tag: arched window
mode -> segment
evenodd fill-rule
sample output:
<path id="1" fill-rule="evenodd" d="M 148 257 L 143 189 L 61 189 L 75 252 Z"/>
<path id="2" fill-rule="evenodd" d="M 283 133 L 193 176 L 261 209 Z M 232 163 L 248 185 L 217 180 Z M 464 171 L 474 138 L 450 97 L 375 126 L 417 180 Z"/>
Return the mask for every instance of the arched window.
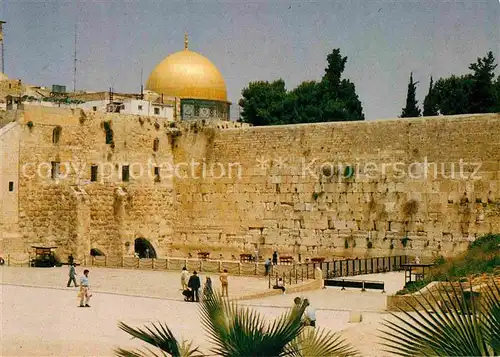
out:
<path id="1" fill-rule="evenodd" d="M 155 138 L 153 144 L 153 151 L 157 152 L 159 147 L 159 139 L 157 138 Z"/>
<path id="2" fill-rule="evenodd" d="M 52 142 L 55 144 L 59 143 L 60 137 L 62 130 L 63 129 L 59 126 L 57 126 L 53 129 L 53 133 Z"/>

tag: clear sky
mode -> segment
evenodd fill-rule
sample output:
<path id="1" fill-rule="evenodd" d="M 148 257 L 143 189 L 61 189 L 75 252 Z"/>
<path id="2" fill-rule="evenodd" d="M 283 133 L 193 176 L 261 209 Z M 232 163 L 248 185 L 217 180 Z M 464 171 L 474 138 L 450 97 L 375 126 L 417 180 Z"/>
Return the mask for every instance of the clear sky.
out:
<path id="1" fill-rule="evenodd" d="M 224 1 L 207 0 L 191 1 L 117 1 L 106 0 L 84 1 L 46 1 L 2 0 L 0 17 L 8 23 L 4 25 L 5 47 L 5 71 L 10 78 L 20 78 L 27 83 L 41 85 L 63 84 L 73 89 L 74 26 L 76 18 L 78 23 L 77 58 L 77 89 L 106 90 L 111 86 L 118 92 L 139 92 L 142 66 L 144 84 L 153 67 L 170 53 L 183 49 L 183 33 L 189 32 L 189 47 L 209 58 L 221 71 L 226 81 L 229 100 L 233 102 L 232 118 L 238 115 L 237 103 L 243 89 L 250 81 L 284 79 L 289 90 L 306 80 L 319 80 L 325 71 L 327 53 L 338 47 L 348 60 L 344 76 L 354 82 L 367 119 L 398 117 L 404 104 L 410 71 L 419 83 L 416 96 L 420 105 L 428 89 L 429 76 L 439 77 L 467 73 L 469 64 L 490 50 L 500 61 L 500 0 L 441 1 L 437 0 L 413 1 L 408 0 L 390 1 L 363 0 L 353 1 L 246 1 L 242 0 Z"/>

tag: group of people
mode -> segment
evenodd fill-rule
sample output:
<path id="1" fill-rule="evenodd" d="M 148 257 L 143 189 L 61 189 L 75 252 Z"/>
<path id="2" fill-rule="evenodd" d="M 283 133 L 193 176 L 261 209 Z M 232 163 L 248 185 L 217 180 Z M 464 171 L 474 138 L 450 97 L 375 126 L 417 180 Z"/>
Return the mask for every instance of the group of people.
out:
<path id="1" fill-rule="evenodd" d="M 80 297 L 80 302 L 79 307 L 90 307 L 89 302 L 92 295 L 90 292 L 90 288 L 88 274 L 89 276 L 89 270 L 85 269 L 82 276 L 80 278 L 80 285 L 77 284 L 76 279 L 76 275 L 77 275 L 75 267 L 76 265 L 71 258 L 69 265 L 70 266 L 69 273 L 69 279 L 67 283 L 67 287 L 70 287 L 73 282 L 75 287 L 80 287 L 78 294 L 79 299 Z"/>
<path id="2" fill-rule="evenodd" d="M 181 288 L 183 296 L 185 301 L 199 302 L 199 291 L 201 288 L 201 281 L 197 273 L 197 271 L 193 271 L 191 277 L 186 267 L 183 267 L 181 274 Z M 221 283 L 222 289 L 222 296 L 228 297 L 228 272 L 225 268 L 222 274 L 220 274 L 219 279 Z M 204 294 L 211 294 L 213 291 L 211 278 L 207 275 L 204 288 Z"/>
<path id="3" fill-rule="evenodd" d="M 267 276 L 269 273 L 272 265 L 274 266 L 278 264 L 278 255 L 277 251 L 274 251 L 272 256 L 272 260 L 271 258 L 267 258 L 264 264 L 265 266 L 265 275 Z"/>
<path id="4" fill-rule="evenodd" d="M 308 299 L 303 299 L 299 297 L 294 298 L 294 303 L 296 307 L 301 307 L 302 303 L 306 303 L 306 308 L 304 312 L 303 321 L 303 325 L 307 326 L 316 327 L 316 315 L 315 310 L 311 305 Z"/>

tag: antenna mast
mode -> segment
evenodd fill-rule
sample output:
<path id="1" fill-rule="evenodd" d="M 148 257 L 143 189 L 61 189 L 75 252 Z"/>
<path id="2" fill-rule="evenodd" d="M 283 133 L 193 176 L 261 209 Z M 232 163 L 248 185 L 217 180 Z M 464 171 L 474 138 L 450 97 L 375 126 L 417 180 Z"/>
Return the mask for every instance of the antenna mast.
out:
<path id="1" fill-rule="evenodd" d="M 1 50 L 1 58 L 2 56 L 1 69 L 2 73 L 5 73 L 5 69 L 4 64 L 5 64 L 4 55 L 4 48 L 3 29 L 3 24 L 7 23 L 4 21 L 0 21 L 0 32 Z"/>
<path id="2" fill-rule="evenodd" d="M 76 92 L 76 85 L 77 67 L 77 20 L 75 20 L 75 24 L 74 41 L 74 64 L 73 83 L 73 92 Z"/>
<path id="3" fill-rule="evenodd" d="M 141 60 L 141 69 L 140 76 L 141 88 L 140 99 L 142 100 L 144 99 L 143 84 L 143 63 Z"/>

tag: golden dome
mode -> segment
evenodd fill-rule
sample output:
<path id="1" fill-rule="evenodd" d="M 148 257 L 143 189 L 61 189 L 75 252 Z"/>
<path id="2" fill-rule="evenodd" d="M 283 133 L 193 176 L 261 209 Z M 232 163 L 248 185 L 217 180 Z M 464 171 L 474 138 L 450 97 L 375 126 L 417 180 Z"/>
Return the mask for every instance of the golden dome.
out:
<path id="1" fill-rule="evenodd" d="M 183 98 L 202 99 L 222 101 L 227 101 L 227 95 L 225 81 L 218 69 L 210 60 L 196 52 L 187 49 L 187 38 L 185 41 L 185 49 L 168 56 L 154 68 L 149 77 L 146 84 L 146 89 L 168 96 Z"/>

